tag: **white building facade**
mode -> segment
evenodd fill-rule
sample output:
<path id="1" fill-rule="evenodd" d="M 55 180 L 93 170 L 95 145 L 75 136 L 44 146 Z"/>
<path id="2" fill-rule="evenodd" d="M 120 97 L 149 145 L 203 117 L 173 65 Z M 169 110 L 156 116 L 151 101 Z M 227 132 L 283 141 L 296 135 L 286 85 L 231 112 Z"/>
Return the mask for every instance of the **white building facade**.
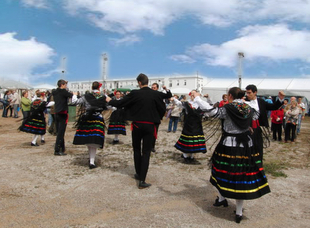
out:
<path id="1" fill-rule="evenodd" d="M 162 90 L 162 86 L 165 86 L 171 90 L 175 94 L 188 94 L 188 92 L 196 88 L 198 91 L 202 91 L 204 81 L 204 77 L 196 75 L 197 76 L 173 76 L 149 77 L 149 84 L 150 88 L 153 83 L 158 83 L 160 88 L 158 89 Z M 107 91 L 111 91 L 115 89 L 139 89 L 138 84 L 135 78 L 126 78 L 124 79 L 107 79 L 103 86 Z M 81 95 L 85 94 L 86 91 L 91 91 L 91 85 L 94 80 L 89 81 L 76 81 L 68 82 L 68 87 L 70 91 L 75 92 L 80 92 Z M 102 80 L 96 80 L 98 81 L 102 83 Z"/>

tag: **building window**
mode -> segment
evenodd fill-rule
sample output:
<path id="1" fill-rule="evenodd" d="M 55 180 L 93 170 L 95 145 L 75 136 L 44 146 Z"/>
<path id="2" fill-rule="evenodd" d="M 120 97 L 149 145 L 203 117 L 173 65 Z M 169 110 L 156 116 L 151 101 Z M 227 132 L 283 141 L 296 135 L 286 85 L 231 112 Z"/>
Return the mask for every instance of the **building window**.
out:
<path id="1" fill-rule="evenodd" d="M 179 80 L 177 80 L 177 86 L 179 86 Z"/>
<path id="2" fill-rule="evenodd" d="M 186 87 L 186 80 L 184 80 L 184 84 Z"/>

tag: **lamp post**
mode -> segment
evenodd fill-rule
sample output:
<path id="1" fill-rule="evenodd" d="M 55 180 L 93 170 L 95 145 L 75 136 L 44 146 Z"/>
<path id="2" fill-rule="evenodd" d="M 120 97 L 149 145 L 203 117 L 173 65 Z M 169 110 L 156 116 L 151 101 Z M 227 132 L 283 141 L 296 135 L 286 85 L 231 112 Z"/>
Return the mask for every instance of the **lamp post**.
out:
<path id="1" fill-rule="evenodd" d="M 238 78 L 239 88 L 241 89 L 242 73 L 242 61 L 244 57 L 244 53 L 243 52 L 239 52 L 238 55 L 239 59 L 238 70 Z"/>
<path id="2" fill-rule="evenodd" d="M 102 88 L 103 90 L 106 89 L 106 85 L 107 73 L 107 68 L 108 58 L 106 53 L 102 54 L 103 65 L 102 68 L 103 66 L 102 70 L 103 68 L 102 76 L 103 84 L 103 88 Z"/>
<path id="3" fill-rule="evenodd" d="M 65 80 L 66 66 L 66 57 L 63 57 L 62 60 L 61 66 L 62 70 L 61 71 L 62 75 L 62 79 Z"/>

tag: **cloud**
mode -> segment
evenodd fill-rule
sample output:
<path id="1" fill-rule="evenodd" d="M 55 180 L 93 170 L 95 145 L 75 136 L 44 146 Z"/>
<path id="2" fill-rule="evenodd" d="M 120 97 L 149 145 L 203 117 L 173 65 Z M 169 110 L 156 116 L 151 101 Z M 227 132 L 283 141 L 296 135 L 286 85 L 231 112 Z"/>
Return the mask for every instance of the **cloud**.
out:
<path id="1" fill-rule="evenodd" d="M 212 45 L 207 43 L 190 47 L 184 53 L 191 58 L 203 61 L 208 65 L 219 66 L 232 67 L 236 66 L 238 59 L 238 52 L 243 52 L 245 55 L 245 59 L 251 61 L 264 61 L 269 60 L 276 61 L 299 60 L 305 62 L 310 62 L 310 31 L 304 30 L 291 30 L 286 24 L 275 24 L 277 25 L 260 26 L 262 25 L 249 26 L 245 27 L 238 32 L 238 38 L 223 43 L 219 45 Z"/>
<path id="2" fill-rule="evenodd" d="M 310 23 L 310 0 L 263 0 L 259 1 L 255 0 L 225 0 L 225 1 L 211 0 L 134 0 L 63 0 L 61 5 L 72 15 L 78 17 L 83 17 L 88 20 L 95 26 L 107 31 L 114 32 L 121 34 L 130 34 L 142 31 L 149 31 L 154 34 L 159 35 L 163 35 L 166 28 L 176 21 L 185 17 L 189 17 L 197 19 L 203 24 L 218 27 L 222 27 L 229 26 L 236 23 L 256 23 L 270 19 L 277 21 L 274 23 L 295 22 Z M 43 8 L 53 4 L 59 8 L 59 0 L 20 0 L 27 6 Z"/>
<path id="3" fill-rule="evenodd" d="M 110 42 L 116 46 L 125 45 L 130 45 L 141 41 L 141 38 L 136 35 L 132 34 L 133 35 L 128 35 L 118 39 L 116 38 L 110 38 Z"/>
<path id="4" fill-rule="evenodd" d="M 28 7 L 43 8 L 48 8 L 48 4 L 49 5 L 47 0 L 21 0 L 21 1 L 24 5 Z"/>
<path id="5" fill-rule="evenodd" d="M 127 33 L 133 33 L 143 30 L 147 30 L 157 35 L 163 35 L 166 27 L 181 18 L 188 16 L 196 17 L 204 24 L 211 24 L 215 26 L 226 26 L 230 24 L 236 19 L 233 18 L 239 18 L 239 12 L 244 10 L 250 6 L 245 0 L 227 0 L 219 3 L 217 0 L 194 0 L 190 1 L 184 0 L 126 0 L 116 0 L 112 1 L 108 0 L 66 0 L 66 8 L 70 14 L 77 16 L 84 15 L 96 26 L 105 30 L 122 34 Z"/>
<path id="6" fill-rule="evenodd" d="M 54 50 L 45 44 L 39 42 L 34 39 L 36 38 L 31 38 L 28 40 L 19 40 L 15 38 L 16 33 L 5 33 L 0 35 L 0 77 L 5 78 L 29 80 L 31 80 L 34 70 L 40 67 L 44 67 L 52 63 L 52 58 L 55 54 Z"/>
<path id="7" fill-rule="evenodd" d="M 254 15 L 256 19 L 274 19 L 280 21 L 293 22 L 297 22 L 310 23 L 310 0 L 264 0 L 261 4 L 258 0 L 257 3 L 257 9 Z"/>
<path id="8" fill-rule="evenodd" d="M 223 1 L 213 0 L 194 0 L 190 1 L 186 0 L 116 0 L 112 1 L 108 0 L 65 0 L 66 9 L 73 15 L 81 15 L 81 13 L 96 26 L 108 31 L 120 33 L 131 33 L 143 30 L 147 30 L 157 35 L 164 35 L 164 30 L 167 26 L 180 19 L 188 16 L 199 19 L 202 24 L 210 25 L 218 27 L 228 26 L 234 23 L 245 22 L 256 22 L 268 19 L 272 19 L 278 22 L 288 21 L 310 23 L 310 0 L 265 0 L 261 1 L 253 0 L 227 0 Z"/>
<path id="9" fill-rule="evenodd" d="M 171 58 L 170 59 L 178 62 L 185 63 L 192 63 L 196 62 L 195 60 L 187 55 L 173 55 L 169 57 Z"/>

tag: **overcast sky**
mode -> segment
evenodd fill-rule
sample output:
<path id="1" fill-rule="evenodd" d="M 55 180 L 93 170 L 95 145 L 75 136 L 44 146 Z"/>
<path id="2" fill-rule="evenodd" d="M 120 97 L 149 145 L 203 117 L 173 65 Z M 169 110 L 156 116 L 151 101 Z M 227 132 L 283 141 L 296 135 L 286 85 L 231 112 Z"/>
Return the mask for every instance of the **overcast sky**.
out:
<path id="1" fill-rule="evenodd" d="M 102 53 L 108 53 L 108 78 L 113 79 L 136 77 L 140 72 L 153 76 L 193 75 L 197 74 L 208 77 L 237 77 L 238 65 L 238 52 L 244 52 L 243 67 L 243 77 L 279 78 L 310 77 L 310 0 L 190 0 L 28 0 L 0 0 L 0 78 L 13 78 L 33 84 L 47 83 L 55 84 L 57 80 L 63 77 L 70 81 L 79 80 L 99 80 L 102 76 Z M 66 69 L 65 75 L 61 74 L 62 67 Z"/>

